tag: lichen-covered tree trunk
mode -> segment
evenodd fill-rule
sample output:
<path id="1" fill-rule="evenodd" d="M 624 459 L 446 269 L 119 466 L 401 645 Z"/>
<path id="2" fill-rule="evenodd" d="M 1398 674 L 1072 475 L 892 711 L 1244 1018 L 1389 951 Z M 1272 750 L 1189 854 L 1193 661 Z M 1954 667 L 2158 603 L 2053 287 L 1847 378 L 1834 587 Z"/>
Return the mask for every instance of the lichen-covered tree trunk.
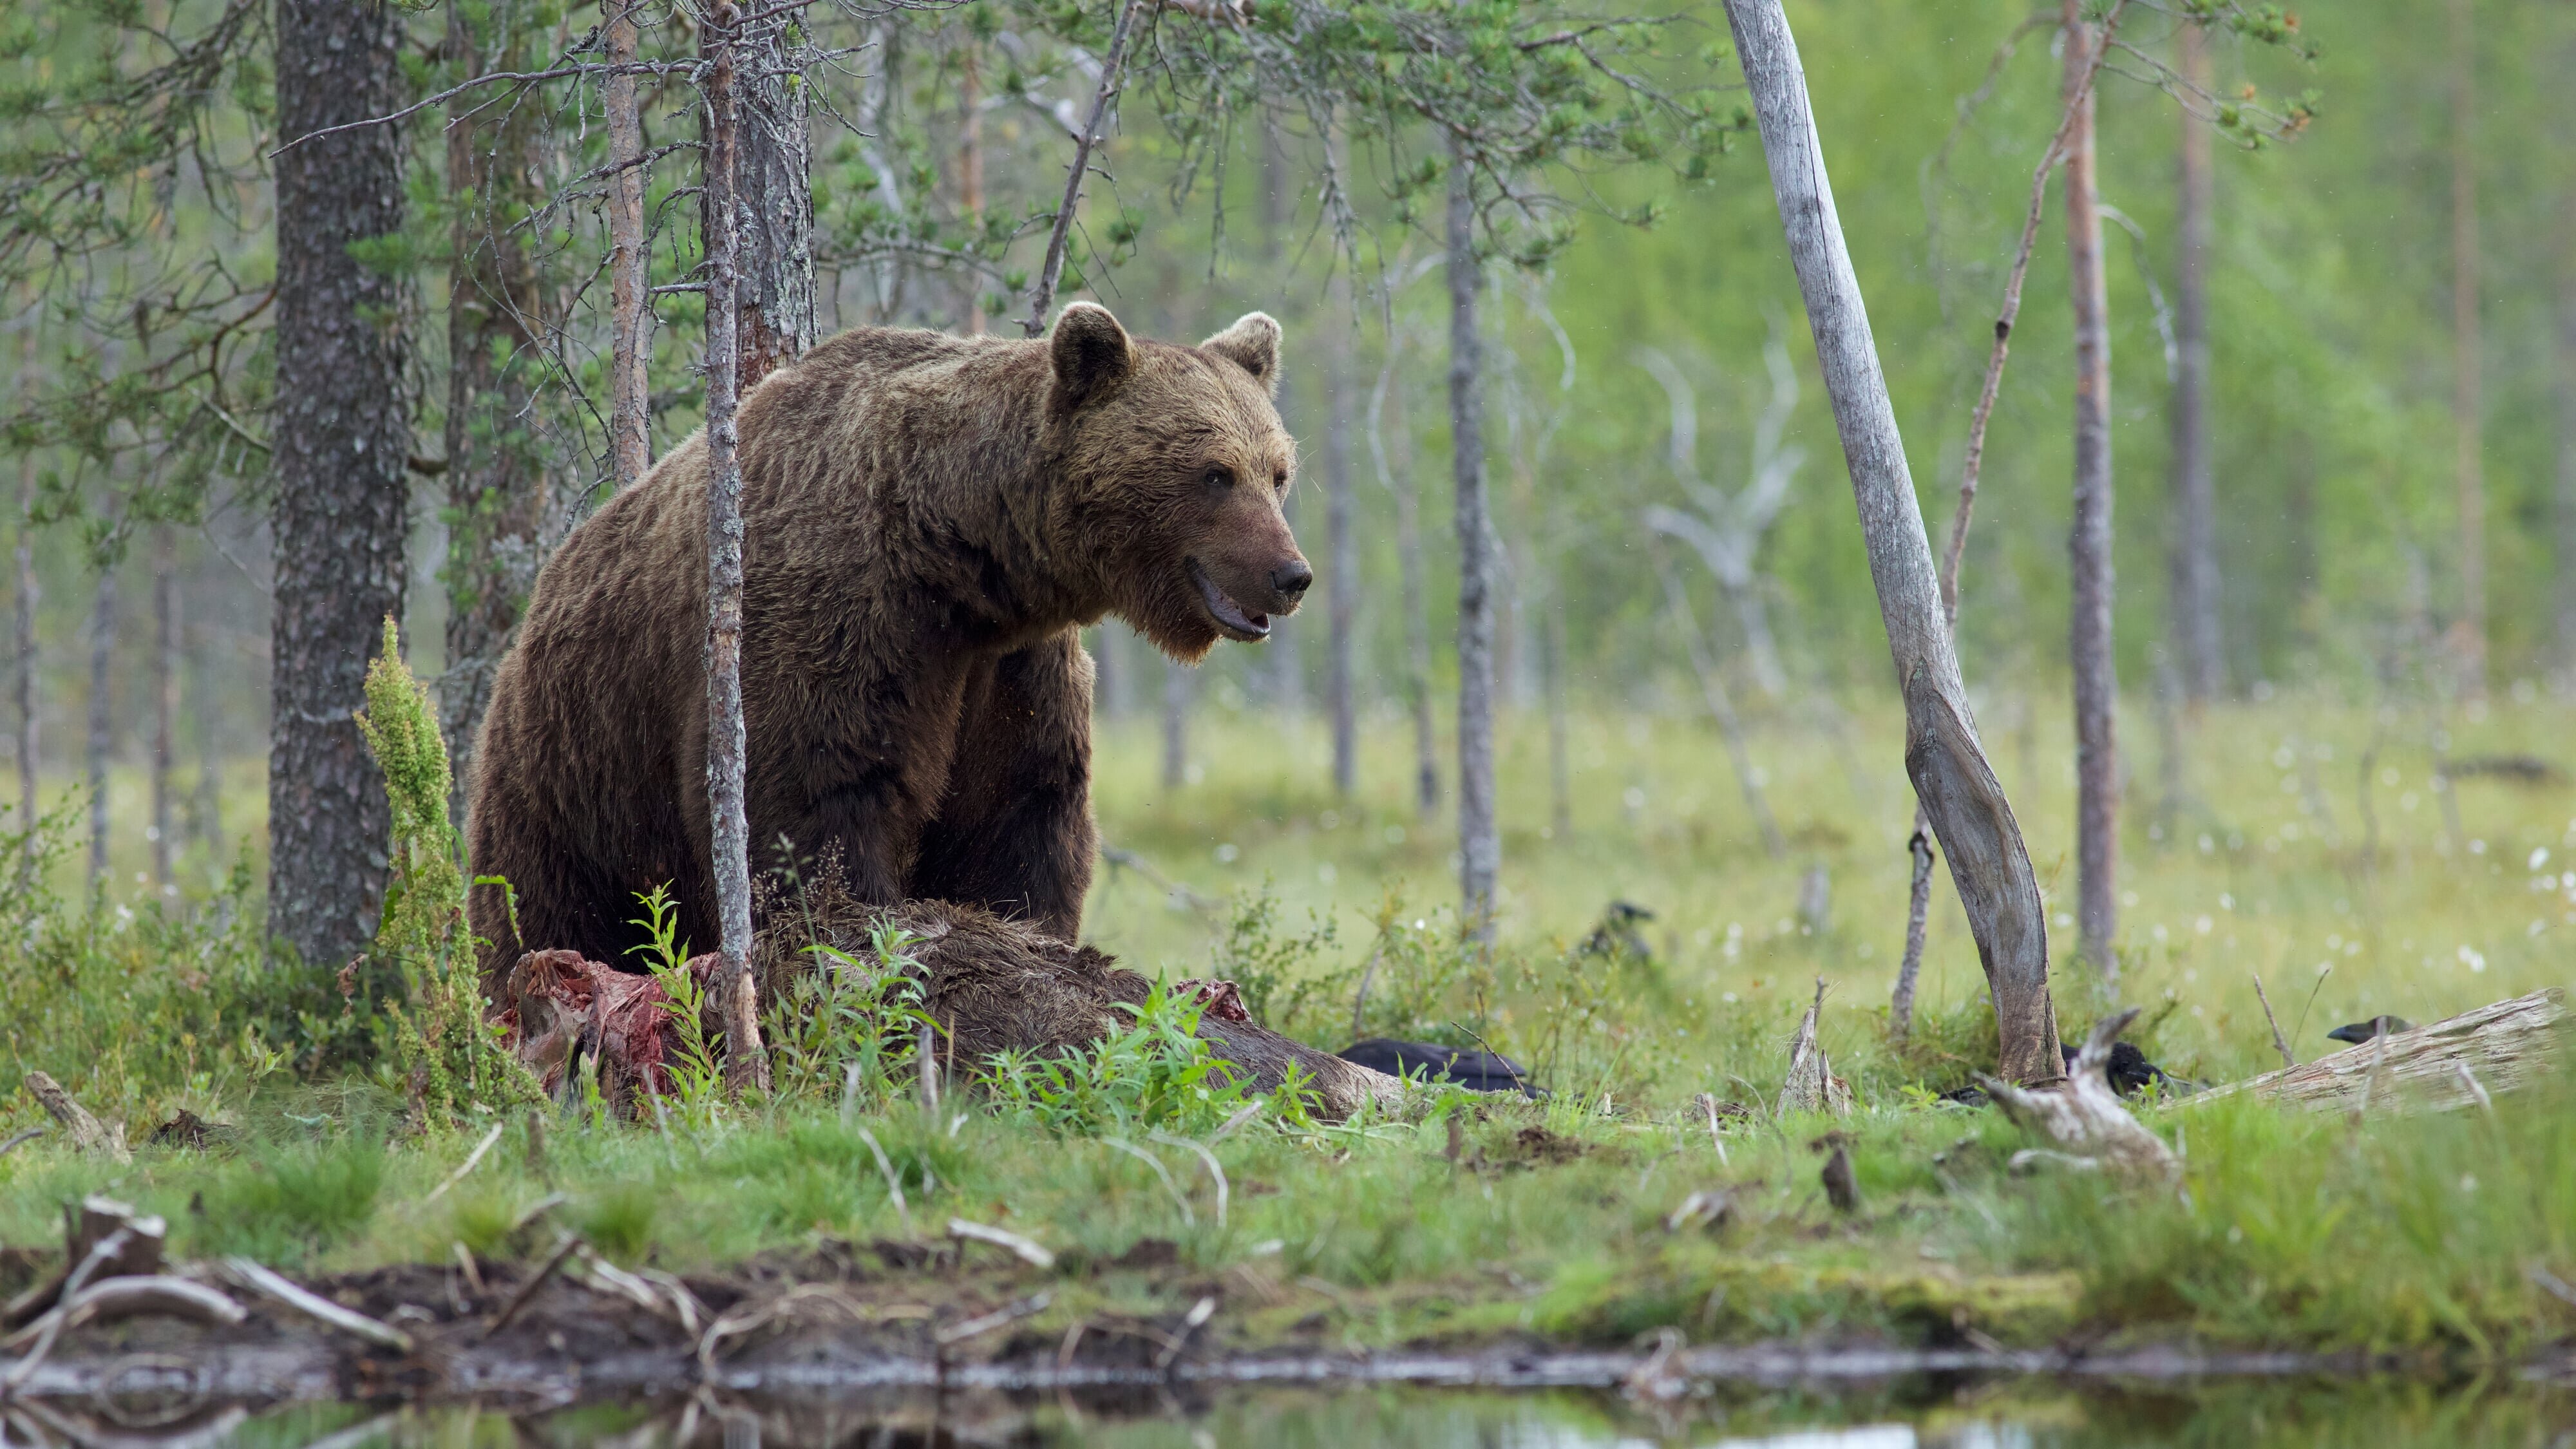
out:
<path id="1" fill-rule="evenodd" d="M 2109 329 L 2095 158 L 2094 98 L 2089 87 L 2091 52 L 2104 38 L 2085 16 L 2084 0 L 2064 0 L 2066 93 L 2077 113 L 2064 161 L 2074 358 L 2073 514 L 2070 535 L 2071 598 L 2070 659 L 2073 682 L 2078 794 L 2078 923 L 2082 956 L 2108 980 L 2118 974 L 2113 945 L 2117 922 L 2117 837 L 2116 674 L 2112 650 L 2113 571 Z"/>
<path id="2" fill-rule="evenodd" d="M 2186 701 L 2196 709 L 2225 690 L 2213 460 L 2211 448 L 2208 277 L 2214 191 L 2211 126 L 2185 108 L 2181 112 L 2174 321 L 2176 362 L 2172 408 L 2173 529 L 2169 613 Z M 2187 82 L 2206 92 L 2212 83 L 2206 27 L 2186 22 L 2178 28 L 2179 69 Z"/>
<path id="3" fill-rule="evenodd" d="M 1492 693 L 1494 685 L 1491 565 L 1482 428 L 1482 347 L 1476 308 L 1483 273 L 1475 254 L 1473 176 L 1464 153 L 1452 151 L 1446 221 L 1446 266 L 1450 300 L 1450 388 L 1455 530 L 1459 551 L 1458 658 L 1458 815 L 1462 929 L 1476 940 L 1490 942 L 1501 850 L 1494 794 Z"/>
<path id="4" fill-rule="evenodd" d="M 555 327 L 554 293 L 541 275 L 524 219 L 545 200 L 541 182 L 548 151 L 540 113 L 530 105 L 490 106 L 488 98 L 471 93 L 451 104 L 448 128 L 448 186 L 454 207 L 449 302 L 449 392 L 444 435 L 449 543 L 442 573 L 450 604 L 445 629 L 446 670 L 439 681 L 442 729 L 453 763 L 452 815 L 462 821 L 476 738 L 495 676 L 541 562 L 543 520 L 553 489 L 535 413 L 545 342 Z M 450 9 L 447 44 L 468 73 L 522 69 L 525 19 L 505 4 L 470 15 L 463 6 Z M 619 403 L 612 367 L 612 409 Z"/>
<path id="5" fill-rule="evenodd" d="M 742 122 L 736 87 L 740 66 L 760 48 L 743 48 L 741 14 L 731 0 L 716 0 L 701 29 L 706 145 L 703 181 L 707 334 L 705 344 L 708 474 L 706 647 L 707 771 L 712 867 L 724 964 L 712 990 L 727 1031 L 726 1085 L 732 1095 L 769 1087 L 768 1065 L 759 1034 L 750 959 L 752 936 L 745 786 L 745 727 L 741 690 L 744 565 L 738 425 L 739 377 L 747 359 L 742 326 L 755 307 L 743 304 L 737 254 L 739 209 L 734 184 L 745 173 L 736 148 Z"/>
<path id="6" fill-rule="evenodd" d="M 611 287 L 611 347 L 608 451 L 614 486 L 621 490 L 639 480 L 650 467 L 649 353 L 652 316 L 649 305 L 644 204 L 644 142 L 637 76 L 612 74 L 602 84 L 602 103 L 609 140 L 609 162 L 618 169 L 606 180 L 606 210 L 611 247 L 608 265 Z M 631 66 L 637 62 L 640 37 L 636 14 L 643 0 L 604 0 L 604 35 L 610 66 Z"/>
<path id="7" fill-rule="evenodd" d="M 779 366 L 800 356 L 815 342 L 816 285 L 811 246 L 813 207 L 807 89 L 795 71 L 790 32 L 799 22 L 796 10 L 755 5 L 742 12 L 733 85 L 737 116 L 733 167 L 740 388 L 745 392 Z"/>
<path id="8" fill-rule="evenodd" d="M 353 720 L 384 618 L 399 611 L 406 581 L 410 416 L 404 389 L 400 282 L 353 255 L 352 245 L 399 232 L 404 216 L 401 127 L 365 126 L 301 142 L 276 160 L 278 251 L 272 525 L 276 565 L 272 625 L 272 728 L 269 776 L 269 930 L 315 967 L 333 968 L 368 948 L 384 888 L 389 820 L 382 781 Z M 289 138 L 388 113 L 399 105 L 399 11 L 380 0 L 276 0 L 275 37 L 278 133 Z"/>

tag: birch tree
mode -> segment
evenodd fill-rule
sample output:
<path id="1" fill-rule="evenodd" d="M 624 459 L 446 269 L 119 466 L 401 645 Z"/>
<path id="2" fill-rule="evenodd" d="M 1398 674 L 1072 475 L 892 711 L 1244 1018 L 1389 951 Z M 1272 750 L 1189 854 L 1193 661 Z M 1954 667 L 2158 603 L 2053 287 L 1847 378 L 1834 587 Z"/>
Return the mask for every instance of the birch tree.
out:
<path id="1" fill-rule="evenodd" d="M 2462 690 L 2473 698 L 2484 695 L 2487 671 L 2487 610 L 2481 318 L 2481 254 L 2478 215 L 2476 24 L 2473 0 L 2448 0 L 2452 285 L 2454 466 L 2460 611 L 2451 628 L 2450 646 Z"/>
<path id="2" fill-rule="evenodd" d="M 2186 106 L 2180 108 L 2175 269 L 2175 374 L 2171 404 L 2173 504 L 2169 620 L 2185 700 L 2195 708 L 2223 694 L 2225 682 L 2210 409 L 2209 273 L 2214 193 L 2212 128 Z M 2177 28 L 2178 71 L 2186 84 L 2204 93 L 2212 87 L 2208 26 L 2188 17 Z"/>
<path id="3" fill-rule="evenodd" d="M 1669 409 L 1667 465 L 1691 506 L 1688 510 L 1652 504 L 1641 515 L 1650 528 L 1690 547 L 1716 582 L 1742 628 L 1753 678 L 1767 696 L 1778 699 L 1787 691 L 1787 678 L 1768 617 L 1758 559 L 1762 544 L 1787 503 L 1805 449 L 1786 441 L 1786 429 L 1798 403 L 1799 386 L 1784 345 L 1776 334 L 1767 340 L 1763 355 L 1770 391 L 1753 430 L 1749 473 L 1743 486 L 1731 494 L 1703 479 L 1697 463 L 1696 389 L 1669 356 L 1653 348 L 1639 348 L 1637 360 L 1666 391 Z"/>

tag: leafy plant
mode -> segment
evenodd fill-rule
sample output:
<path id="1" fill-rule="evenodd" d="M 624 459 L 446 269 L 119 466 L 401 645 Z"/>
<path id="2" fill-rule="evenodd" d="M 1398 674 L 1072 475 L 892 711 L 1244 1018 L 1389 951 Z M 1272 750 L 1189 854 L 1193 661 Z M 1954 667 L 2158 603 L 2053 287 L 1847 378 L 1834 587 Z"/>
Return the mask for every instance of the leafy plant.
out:
<path id="1" fill-rule="evenodd" d="M 1212 962 L 1210 975 L 1235 981 L 1246 1006 L 1253 1016 L 1283 1034 L 1309 1038 L 1335 1030 L 1349 989 L 1349 971 L 1316 970 L 1316 963 L 1337 944 L 1337 928 L 1330 916 L 1310 912 L 1307 932 L 1292 936 L 1282 927 L 1275 882 L 1267 879 L 1260 890 L 1239 893 Z"/>
<path id="2" fill-rule="evenodd" d="M 665 883 L 637 898 L 647 914 L 629 922 L 644 928 L 652 939 L 628 952 L 641 957 L 666 996 L 659 1005 L 672 1018 L 677 1050 L 664 1063 L 678 1108 L 689 1121 L 710 1121 L 725 1100 L 721 1067 L 705 1025 L 706 991 L 688 968 L 689 944 L 678 937 L 678 908 Z"/>
<path id="3" fill-rule="evenodd" d="M 920 938 L 896 923 L 882 920 L 871 927 L 866 959 L 819 942 L 808 949 L 815 963 L 775 993 L 766 1026 L 776 1090 L 781 1099 L 803 1096 L 828 1099 L 838 1093 L 853 1110 L 871 1108 L 891 1099 L 895 1081 L 917 1053 L 915 1026 L 931 1020 L 922 1010 L 921 966 L 909 952 Z"/>
<path id="4" fill-rule="evenodd" d="M 430 693 L 402 661 L 395 622 L 386 618 L 381 654 L 370 664 L 365 681 L 367 708 L 355 718 L 385 778 L 392 817 L 389 878 L 380 926 L 370 960 L 377 974 L 398 972 L 402 1000 L 386 1004 L 395 1067 L 422 1123 L 453 1122 L 473 1110 L 492 1110 L 542 1101 L 540 1089 L 505 1047 L 500 1028 L 485 1018 L 474 940 L 466 925 L 461 843 L 447 813 L 453 779 Z"/>
<path id="5" fill-rule="evenodd" d="M 998 1112 L 1056 1133 L 1124 1134 L 1159 1129 L 1185 1133 L 1212 1128 L 1252 1099 L 1243 1078 L 1211 1054 L 1208 1043 L 1195 1035 L 1201 1009 L 1194 997 L 1171 995 L 1159 981 L 1143 1004 L 1113 1003 L 1133 1021 L 1085 1048 L 1044 1056 L 1021 1052 L 1001 1052 L 991 1059 L 991 1093 Z"/>

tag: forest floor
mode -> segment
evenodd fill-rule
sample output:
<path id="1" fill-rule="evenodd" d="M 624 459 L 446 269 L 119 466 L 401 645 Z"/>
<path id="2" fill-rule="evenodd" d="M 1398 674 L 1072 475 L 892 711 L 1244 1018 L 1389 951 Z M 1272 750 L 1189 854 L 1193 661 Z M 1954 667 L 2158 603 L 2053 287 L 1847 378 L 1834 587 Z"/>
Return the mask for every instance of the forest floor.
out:
<path id="1" fill-rule="evenodd" d="M 0 1158 L 0 1290 L 58 1263 L 63 1204 L 103 1192 L 169 1218 L 175 1258 L 244 1254 L 462 1346 L 570 1232 L 608 1262 L 683 1276 L 713 1314 L 778 1304 L 789 1283 L 821 1284 L 708 1361 L 818 1334 L 885 1354 L 1148 1366 L 1234 1355 L 1547 1346 L 1633 1349 L 1669 1328 L 1695 1344 L 1885 1344 L 1969 1350 L 2298 1349 L 2447 1374 L 2565 1355 L 2576 1323 L 2576 1086 L 2564 1072 L 2479 1114 L 2320 1116 L 2238 1099 L 2140 1107 L 2186 1162 L 2178 1191 L 2005 1170 L 2024 1136 L 1994 1113 L 1936 1100 L 1994 1051 L 1964 923 L 1942 882 L 1917 1033 L 1891 1044 L 1883 1004 L 1902 933 L 1906 796 L 1885 731 L 1774 721 L 1754 742 L 1790 851 L 1767 855 L 1712 735 L 1688 720 L 1577 718 L 1570 831 L 1550 823 L 1541 719 L 1515 718 L 1506 733 L 1506 941 L 1491 963 L 1463 959 L 1434 904 L 1450 895 L 1445 829 L 1414 816 L 1395 722 L 1372 727 L 1362 792 L 1339 802 L 1322 783 L 1320 728 L 1279 733 L 1213 705 L 1197 721 L 1198 778 L 1168 797 L 1155 786 L 1151 721 L 1104 729 L 1097 793 L 1104 837 L 1165 877 L 1104 869 L 1091 912 L 1094 937 L 1147 973 L 1257 977 L 1269 1018 L 1319 1044 L 1348 1039 L 1357 978 L 1376 961 L 1361 1030 L 1491 1042 L 1555 1090 L 1546 1102 L 1448 1096 L 1403 1119 L 1325 1126 L 1260 1121 L 1226 1136 L 1146 1119 L 1052 1131 L 962 1091 L 934 1114 L 891 1096 L 842 1111 L 829 1090 L 637 1127 L 559 1119 L 534 1150 L 521 1120 L 448 1187 L 485 1130 L 403 1134 L 399 1095 L 364 1077 L 294 1081 L 257 1042 L 227 1044 L 156 991 L 218 942 L 102 903 L 80 963 L 11 944 L 9 1070 L 47 1069 L 141 1144 L 181 1106 L 235 1129 L 207 1147 L 141 1145 L 123 1166 L 42 1137 Z M 2184 737 L 2190 761 L 2168 810 L 2151 767 L 2132 776 L 2118 997 L 2149 1009 L 2132 1038 L 2180 1077 L 2231 1081 L 2277 1064 L 2249 978 L 2261 974 L 2302 1059 L 2323 1054 L 2329 1026 L 2390 1011 L 2423 1021 L 2569 980 L 2576 790 L 2544 770 L 2463 775 L 2446 803 L 2426 723 L 2285 703 L 2216 712 Z M 530 1353 L 686 1355 L 674 1328 L 558 1281 L 510 1331 Z M 2071 892 L 2064 743 L 1987 724 L 2053 903 Z M 1824 1044 L 1860 1099 L 1850 1119 L 1773 1115 L 1787 1037 L 1825 977 Z M 2448 760 L 2556 759 L 2576 720 L 2562 705 L 2502 701 L 2441 741 Z M 1648 961 L 1572 951 L 1611 898 L 1648 906 Z M 1818 1183 L 1827 1133 L 1844 1133 L 1860 1204 L 1838 1213 Z M 2112 993 L 2060 962 L 2060 1017 L 2074 1038 Z M 950 1234 L 951 1218 L 1009 1230 L 1053 1255 L 1045 1268 Z M 1800 879 L 1824 868 L 1830 908 L 1799 919 Z M 0 1131 L 42 1120 L 22 1096 L 0 1113 Z M 1713 1135 L 1697 1094 L 1734 1105 Z"/>

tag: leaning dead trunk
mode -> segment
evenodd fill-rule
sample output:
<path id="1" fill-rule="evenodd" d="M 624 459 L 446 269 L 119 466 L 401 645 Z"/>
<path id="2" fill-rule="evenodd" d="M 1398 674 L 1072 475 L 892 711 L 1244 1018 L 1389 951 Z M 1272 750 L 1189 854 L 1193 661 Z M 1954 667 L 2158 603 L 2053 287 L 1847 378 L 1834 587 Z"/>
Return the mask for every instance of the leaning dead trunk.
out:
<path id="1" fill-rule="evenodd" d="M 736 100 L 734 92 L 739 15 L 731 0 L 717 0 L 701 31 L 706 73 L 707 146 L 705 171 L 707 312 L 705 416 L 709 472 L 707 618 L 708 797 L 711 817 L 711 859 L 725 966 L 714 986 L 715 999 L 726 1014 L 726 1085 L 732 1094 L 768 1087 L 768 1065 L 761 1045 L 749 961 L 752 939 L 745 803 L 745 734 L 741 689 L 743 528 L 737 422 L 740 321 L 736 267 Z"/>
<path id="2" fill-rule="evenodd" d="M 2115 731 L 2117 685 L 2112 650 L 2113 565 L 2109 331 L 2095 160 L 2091 53 L 2107 39 L 2085 19 L 2084 0 L 2064 0 L 2066 92 L 2077 119 L 2064 159 L 2075 377 L 2073 519 L 2070 534 L 2071 595 L 2070 658 L 2073 681 L 2078 793 L 2078 916 L 2081 955 L 2108 980 L 2116 978 L 2118 784 Z"/>
<path id="3" fill-rule="evenodd" d="M 2447 1111 L 2491 1103 L 2494 1096 L 2523 1088 L 2548 1073 L 2565 1070 L 2570 1033 L 2563 989 L 2549 988 L 2417 1027 L 2375 1037 L 2364 1044 L 2185 1098 L 2182 1105 L 2193 1106 L 2238 1093 L 2317 1111 L 2350 1109 Z"/>
<path id="4" fill-rule="evenodd" d="M 1908 773 L 1947 856 L 1995 999 L 2003 1075 L 2026 1082 L 2053 1081 L 2064 1074 L 2048 982 L 2044 911 L 2019 828 L 1975 732 L 1904 450 L 1832 197 L 1793 39 L 1779 0 L 1727 0 L 1727 12 L 1754 102 L 1766 157 L 1845 455 L 1906 715 Z"/>
<path id="5" fill-rule="evenodd" d="M 1450 384 L 1455 528 L 1459 551 L 1459 593 L 1457 626 L 1459 859 L 1462 927 L 1472 939 L 1490 944 L 1501 847 L 1496 811 L 1493 751 L 1493 627 L 1482 420 L 1482 350 L 1476 300 L 1483 273 L 1475 255 L 1473 174 L 1464 151 L 1453 149 L 1446 222 L 1447 274 L 1450 296 Z"/>

